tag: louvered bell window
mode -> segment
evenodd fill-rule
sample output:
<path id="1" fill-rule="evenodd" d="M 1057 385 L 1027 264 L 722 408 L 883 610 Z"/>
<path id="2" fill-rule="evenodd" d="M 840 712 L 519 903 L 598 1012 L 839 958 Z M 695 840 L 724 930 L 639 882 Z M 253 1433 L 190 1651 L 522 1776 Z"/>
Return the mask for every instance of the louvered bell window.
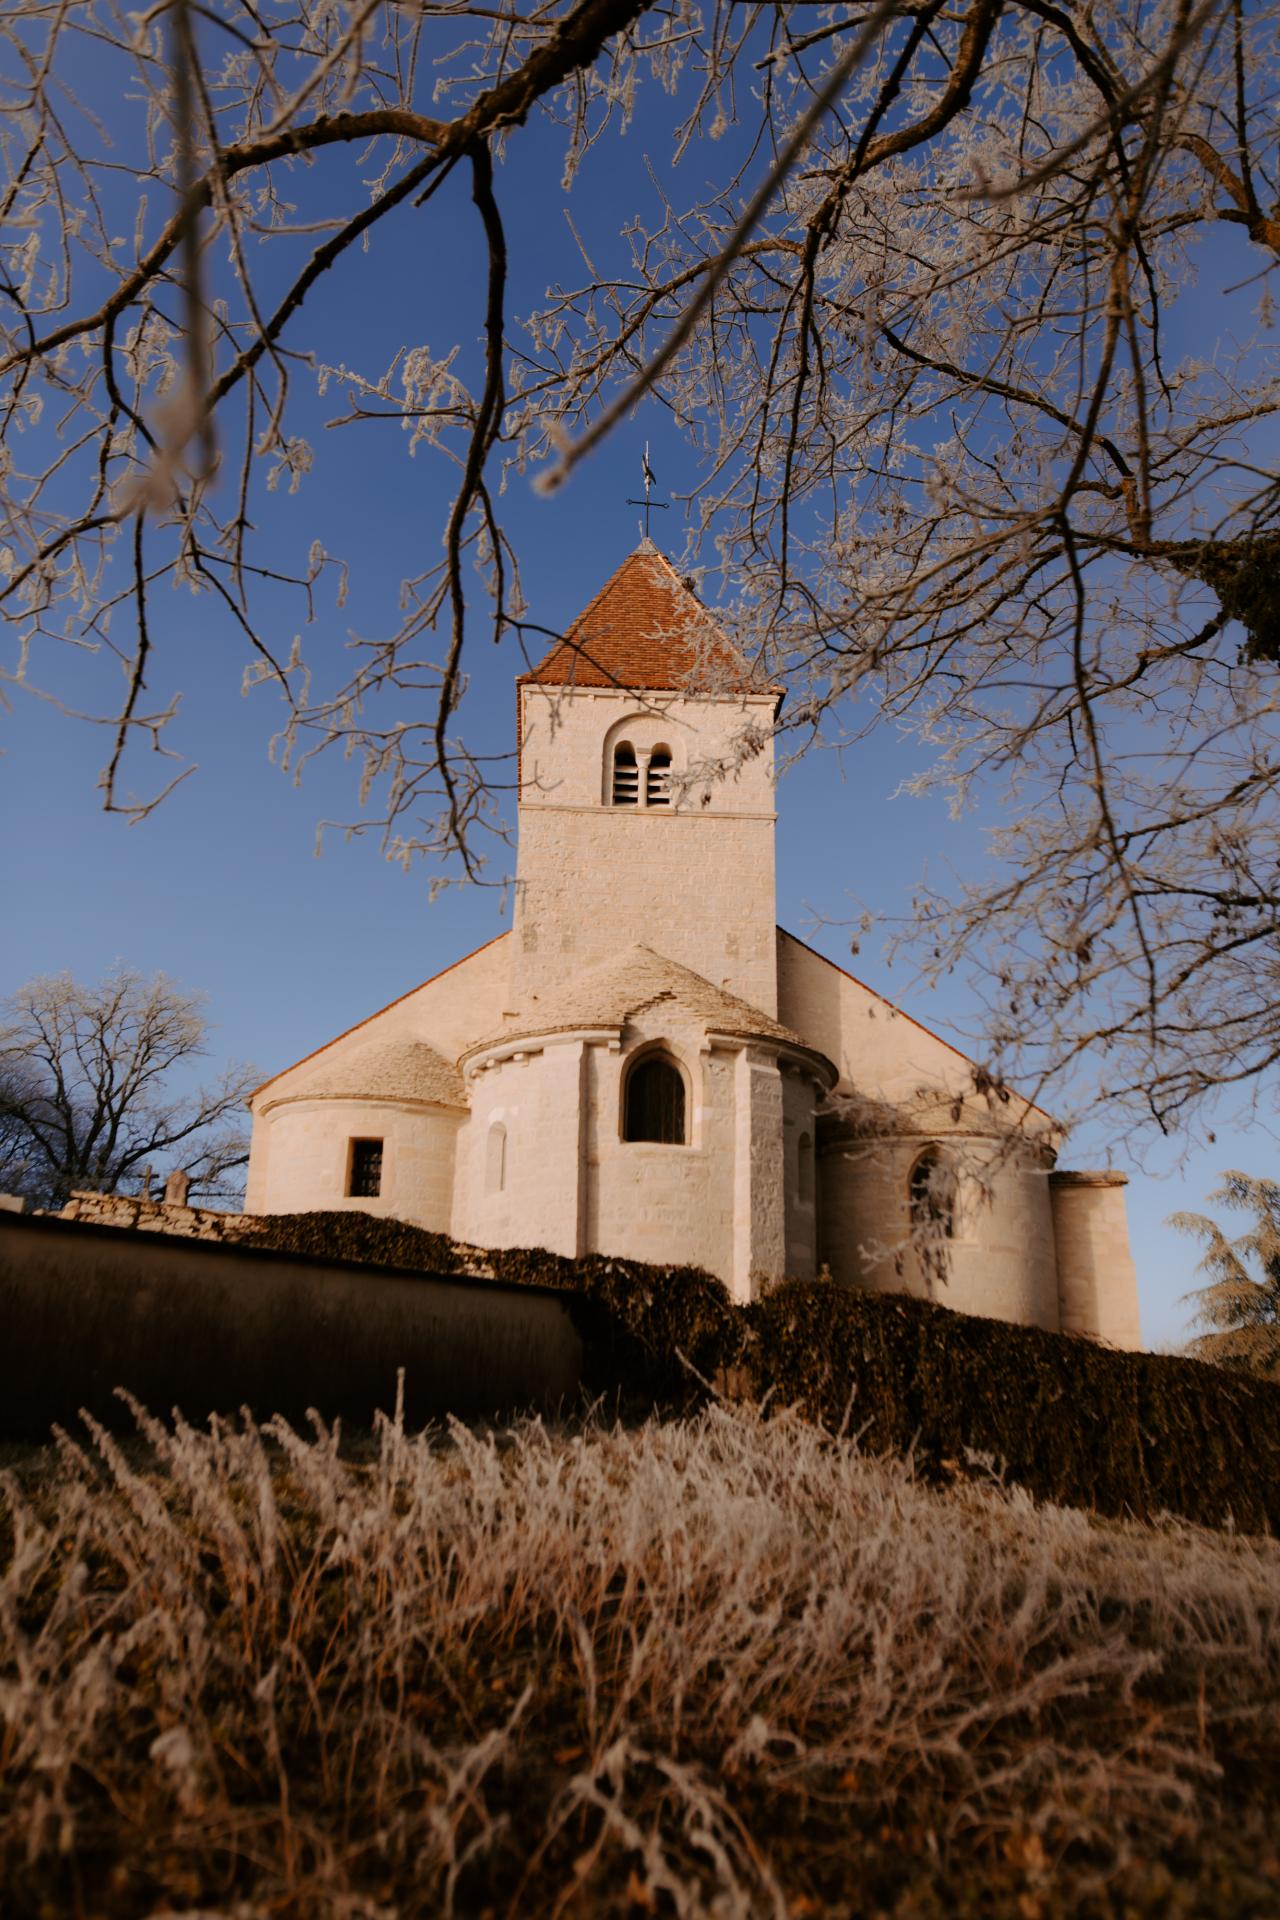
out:
<path id="1" fill-rule="evenodd" d="M 634 748 L 628 743 L 622 742 L 615 748 L 613 760 L 612 805 L 637 807 L 639 801 L 639 771 Z"/>
<path id="2" fill-rule="evenodd" d="M 671 802 L 671 776 L 672 756 L 666 748 L 657 748 L 651 755 L 647 772 L 647 806 L 652 807 L 668 807 Z"/>

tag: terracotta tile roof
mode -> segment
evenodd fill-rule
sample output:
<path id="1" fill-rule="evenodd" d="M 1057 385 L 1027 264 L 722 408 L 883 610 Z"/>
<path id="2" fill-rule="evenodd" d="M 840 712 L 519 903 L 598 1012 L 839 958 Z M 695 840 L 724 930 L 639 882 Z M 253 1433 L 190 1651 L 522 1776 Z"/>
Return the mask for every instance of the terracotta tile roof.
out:
<path id="1" fill-rule="evenodd" d="M 426 1042 L 407 1040 L 372 1042 L 323 1067 L 314 1077 L 303 1081 L 286 1098 L 308 1099 L 329 1098 L 376 1100 L 404 1100 L 465 1108 L 467 1099 L 459 1069 Z"/>
<path id="2" fill-rule="evenodd" d="M 585 686 L 708 692 L 780 692 L 766 685 L 721 632 L 692 589 L 649 541 L 644 542 L 631 553 L 537 666 L 521 681 Z"/>
<path id="3" fill-rule="evenodd" d="M 466 1050 L 462 1057 L 514 1040 L 586 1028 L 622 1028 L 630 1017 L 665 1000 L 700 1020 L 707 1031 L 736 1037 L 773 1039 L 800 1049 L 826 1064 L 833 1077 L 836 1069 L 797 1034 L 761 1010 L 648 947 L 637 944 L 563 982 L 524 997 L 507 1017 L 502 1030 Z"/>

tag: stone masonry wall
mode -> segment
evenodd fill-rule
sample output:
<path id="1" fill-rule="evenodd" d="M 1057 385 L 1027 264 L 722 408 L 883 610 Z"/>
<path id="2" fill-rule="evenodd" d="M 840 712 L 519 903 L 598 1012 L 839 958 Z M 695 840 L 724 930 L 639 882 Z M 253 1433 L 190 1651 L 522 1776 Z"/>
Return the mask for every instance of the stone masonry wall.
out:
<path id="1" fill-rule="evenodd" d="M 309 1085 L 345 1057 L 375 1042 L 423 1039 L 452 1061 L 466 1044 L 499 1027 L 509 999 L 510 938 L 505 933 L 369 1018 L 351 1031 L 270 1080 L 253 1098 L 254 1121 L 245 1206 L 250 1213 L 294 1211 L 319 1204 L 342 1205 L 343 1177 L 332 1173 L 331 1157 L 345 1150 L 344 1115 L 331 1114 L 326 1139 L 307 1146 L 302 1162 L 295 1165 L 287 1152 L 273 1153 L 273 1110 L 280 1102 L 305 1099 Z M 447 1228 L 451 1201 L 447 1197 L 442 1206 L 432 1195 L 430 1219 L 416 1211 L 420 1223 Z M 315 1199 L 317 1169 L 328 1153 L 325 1193 L 337 1189 L 337 1199 Z M 368 1125 L 347 1130 L 377 1134 L 381 1128 Z"/>
<path id="2" fill-rule="evenodd" d="M 493 1067 L 477 1073 L 471 1083 L 471 1113 L 460 1137 L 453 1229 L 456 1238 L 487 1247 L 540 1246 L 572 1258 L 582 1251 L 580 1186 L 581 1176 L 580 1129 L 582 1043 L 570 1038 L 523 1050 Z M 499 1128 L 503 1137 L 500 1169 L 490 1140 Z"/>
<path id="3" fill-rule="evenodd" d="M 962 1096 L 972 1090 L 972 1063 L 962 1054 L 780 927 L 776 932 L 778 975 L 778 1018 L 833 1061 L 841 1073 L 837 1091 L 895 1104 L 911 1097 L 922 1084 Z"/>
<path id="4" fill-rule="evenodd" d="M 525 684 L 521 689 L 521 808 L 531 808 L 542 804 L 598 808 L 609 803 L 608 756 L 613 743 L 624 738 L 640 753 L 663 745 L 671 754 L 675 783 L 734 750 L 733 743 L 747 729 L 767 737 L 729 777 L 703 780 L 679 803 L 683 810 L 716 815 L 772 813 L 775 803 L 771 731 L 774 700 L 772 696 L 693 698 L 666 693 Z"/>
<path id="5" fill-rule="evenodd" d="M 910 1188 L 912 1166 L 928 1142 L 918 1134 L 902 1137 L 825 1143 L 820 1153 L 821 1253 L 837 1282 L 879 1291 L 905 1291 L 932 1298 L 957 1311 L 1058 1331 L 1059 1317 L 1056 1253 L 1046 1171 L 1024 1157 L 1010 1156 L 1003 1141 L 973 1137 L 943 1143 L 959 1175 L 954 1235 L 945 1245 L 945 1275 L 930 1274 L 911 1245 Z"/>
<path id="6" fill-rule="evenodd" d="M 616 809 L 574 810 L 544 806 L 522 810 L 512 985 L 519 996 L 558 983 L 635 943 L 648 945 L 776 1018 L 776 938 L 774 928 L 774 817 L 667 814 Z"/>
<path id="7" fill-rule="evenodd" d="M 1126 1176 L 1112 1171 L 1061 1171 L 1051 1174 L 1048 1181 L 1056 1240 L 1061 1327 L 1063 1331 L 1083 1334 L 1120 1349 L 1137 1349 L 1141 1345 L 1136 1273 L 1130 1250 L 1125 1203 Z"/>
<path id="8" fill-rule="evenodd" d="M 784 1070 L 782 1078 L 785 1217 L 785 1247 L 784 1270 L 789 1277 L 805 1280 L 814 1278 L 817 1266 L 816 1113 L 817 1090 L 809 1076 L 795 1070 Z"/>
<path id="9" fill-rule="evenodd" d="M 453 1206 L 455 1142 L 462 1115 L 455 1111 L 400 1102 L 302 1098 L 281 1102 L 255 1119 L 254 1139 L 259 1151 L 258 1179 L 249 1191 L 256 1212 L 287 1213 L 321 1210 L 352 1210 L 397 1218 L 434 1231 L 449 1232 Z M 353 1140 L 374 1138 L 382 1142 L 382 1181 L 378 1197 L 350 1197 L 346 1187 Z"/>
<path id="10" fill-rule="evenodd" d="M 735 1124 L 733 1053 L 708 1047 L 702 1024 L 659 1004 L 633 1017 L 625 1030 L 621 1049 L 592 1048 L 586 1149 L 588 1244 L 602 1251 L 660 1263 L 699 1265 L 733 1285 Z M 658 1047 L 678 1062 L 686 1082 L 688 1145 L 678 1146 L 622 1139 L 624 1084 L 633 1059 L 648 1047 Z"/>
<path id="11" fill-rule="evenodd" d="M 79 1191 L 72 1193 L 70 1200 L 57 1217 L 67 1221 L 176 1235 L 180 1237 L 219 1242 L 241 1241 L 256 1224 L 255 1215 L 173 1205 L 140 1196 Z"/>
<path id="12" fill-rule="evenodd" d="M 637 942 L 650 946 L 773 1015 L 776 1011 L 776 969 L 773 750 L 769 737 L 732 777 L 680 794 L 680 776 L 727 749 L 744 725 L 768 729 L 772 700 L 693 700 L 661 695 L 525 687 L 521 690 L 523 731 L 518 874 L 512 969 L 513 992 L 537 991 Z M 672 753 L 677 802 L 668 808 L 613 807 L 609 802 L 608 768 L 613 742 L 625 736 L 641 753 L 661 743 Z"/>

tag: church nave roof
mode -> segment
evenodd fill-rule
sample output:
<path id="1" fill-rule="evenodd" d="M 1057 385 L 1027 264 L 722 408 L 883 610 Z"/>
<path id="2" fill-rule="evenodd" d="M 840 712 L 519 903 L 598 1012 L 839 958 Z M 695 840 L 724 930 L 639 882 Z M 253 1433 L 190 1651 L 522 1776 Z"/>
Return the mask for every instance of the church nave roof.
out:
<path id="1" fill-rule="evenodd" d="M 456 1066 L 426 1042 L 410 1039 L 376 1041 L 350 1051 L 281 1097 L 299 1099 L 404 1100 L 463 1108 L 468 1104 L 462 1078 Z"/>

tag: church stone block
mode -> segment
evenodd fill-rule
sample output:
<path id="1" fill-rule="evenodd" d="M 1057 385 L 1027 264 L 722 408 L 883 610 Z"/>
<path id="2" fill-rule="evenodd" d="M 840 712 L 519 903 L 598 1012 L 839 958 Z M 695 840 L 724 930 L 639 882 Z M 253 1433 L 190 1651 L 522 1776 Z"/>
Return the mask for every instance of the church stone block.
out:
<path id="1" fill-rule="evenodd" d="M 1130 1253 L 1124 1200 L 1125 1176 L 1114 1172 L 1078 1172 L 1063 1170 L 1049 1176 L 1055 1234 L 1061 1328 L 1121 1348 L 1133 1348 L 1140 1345 L 1135 1274 Z"/>

